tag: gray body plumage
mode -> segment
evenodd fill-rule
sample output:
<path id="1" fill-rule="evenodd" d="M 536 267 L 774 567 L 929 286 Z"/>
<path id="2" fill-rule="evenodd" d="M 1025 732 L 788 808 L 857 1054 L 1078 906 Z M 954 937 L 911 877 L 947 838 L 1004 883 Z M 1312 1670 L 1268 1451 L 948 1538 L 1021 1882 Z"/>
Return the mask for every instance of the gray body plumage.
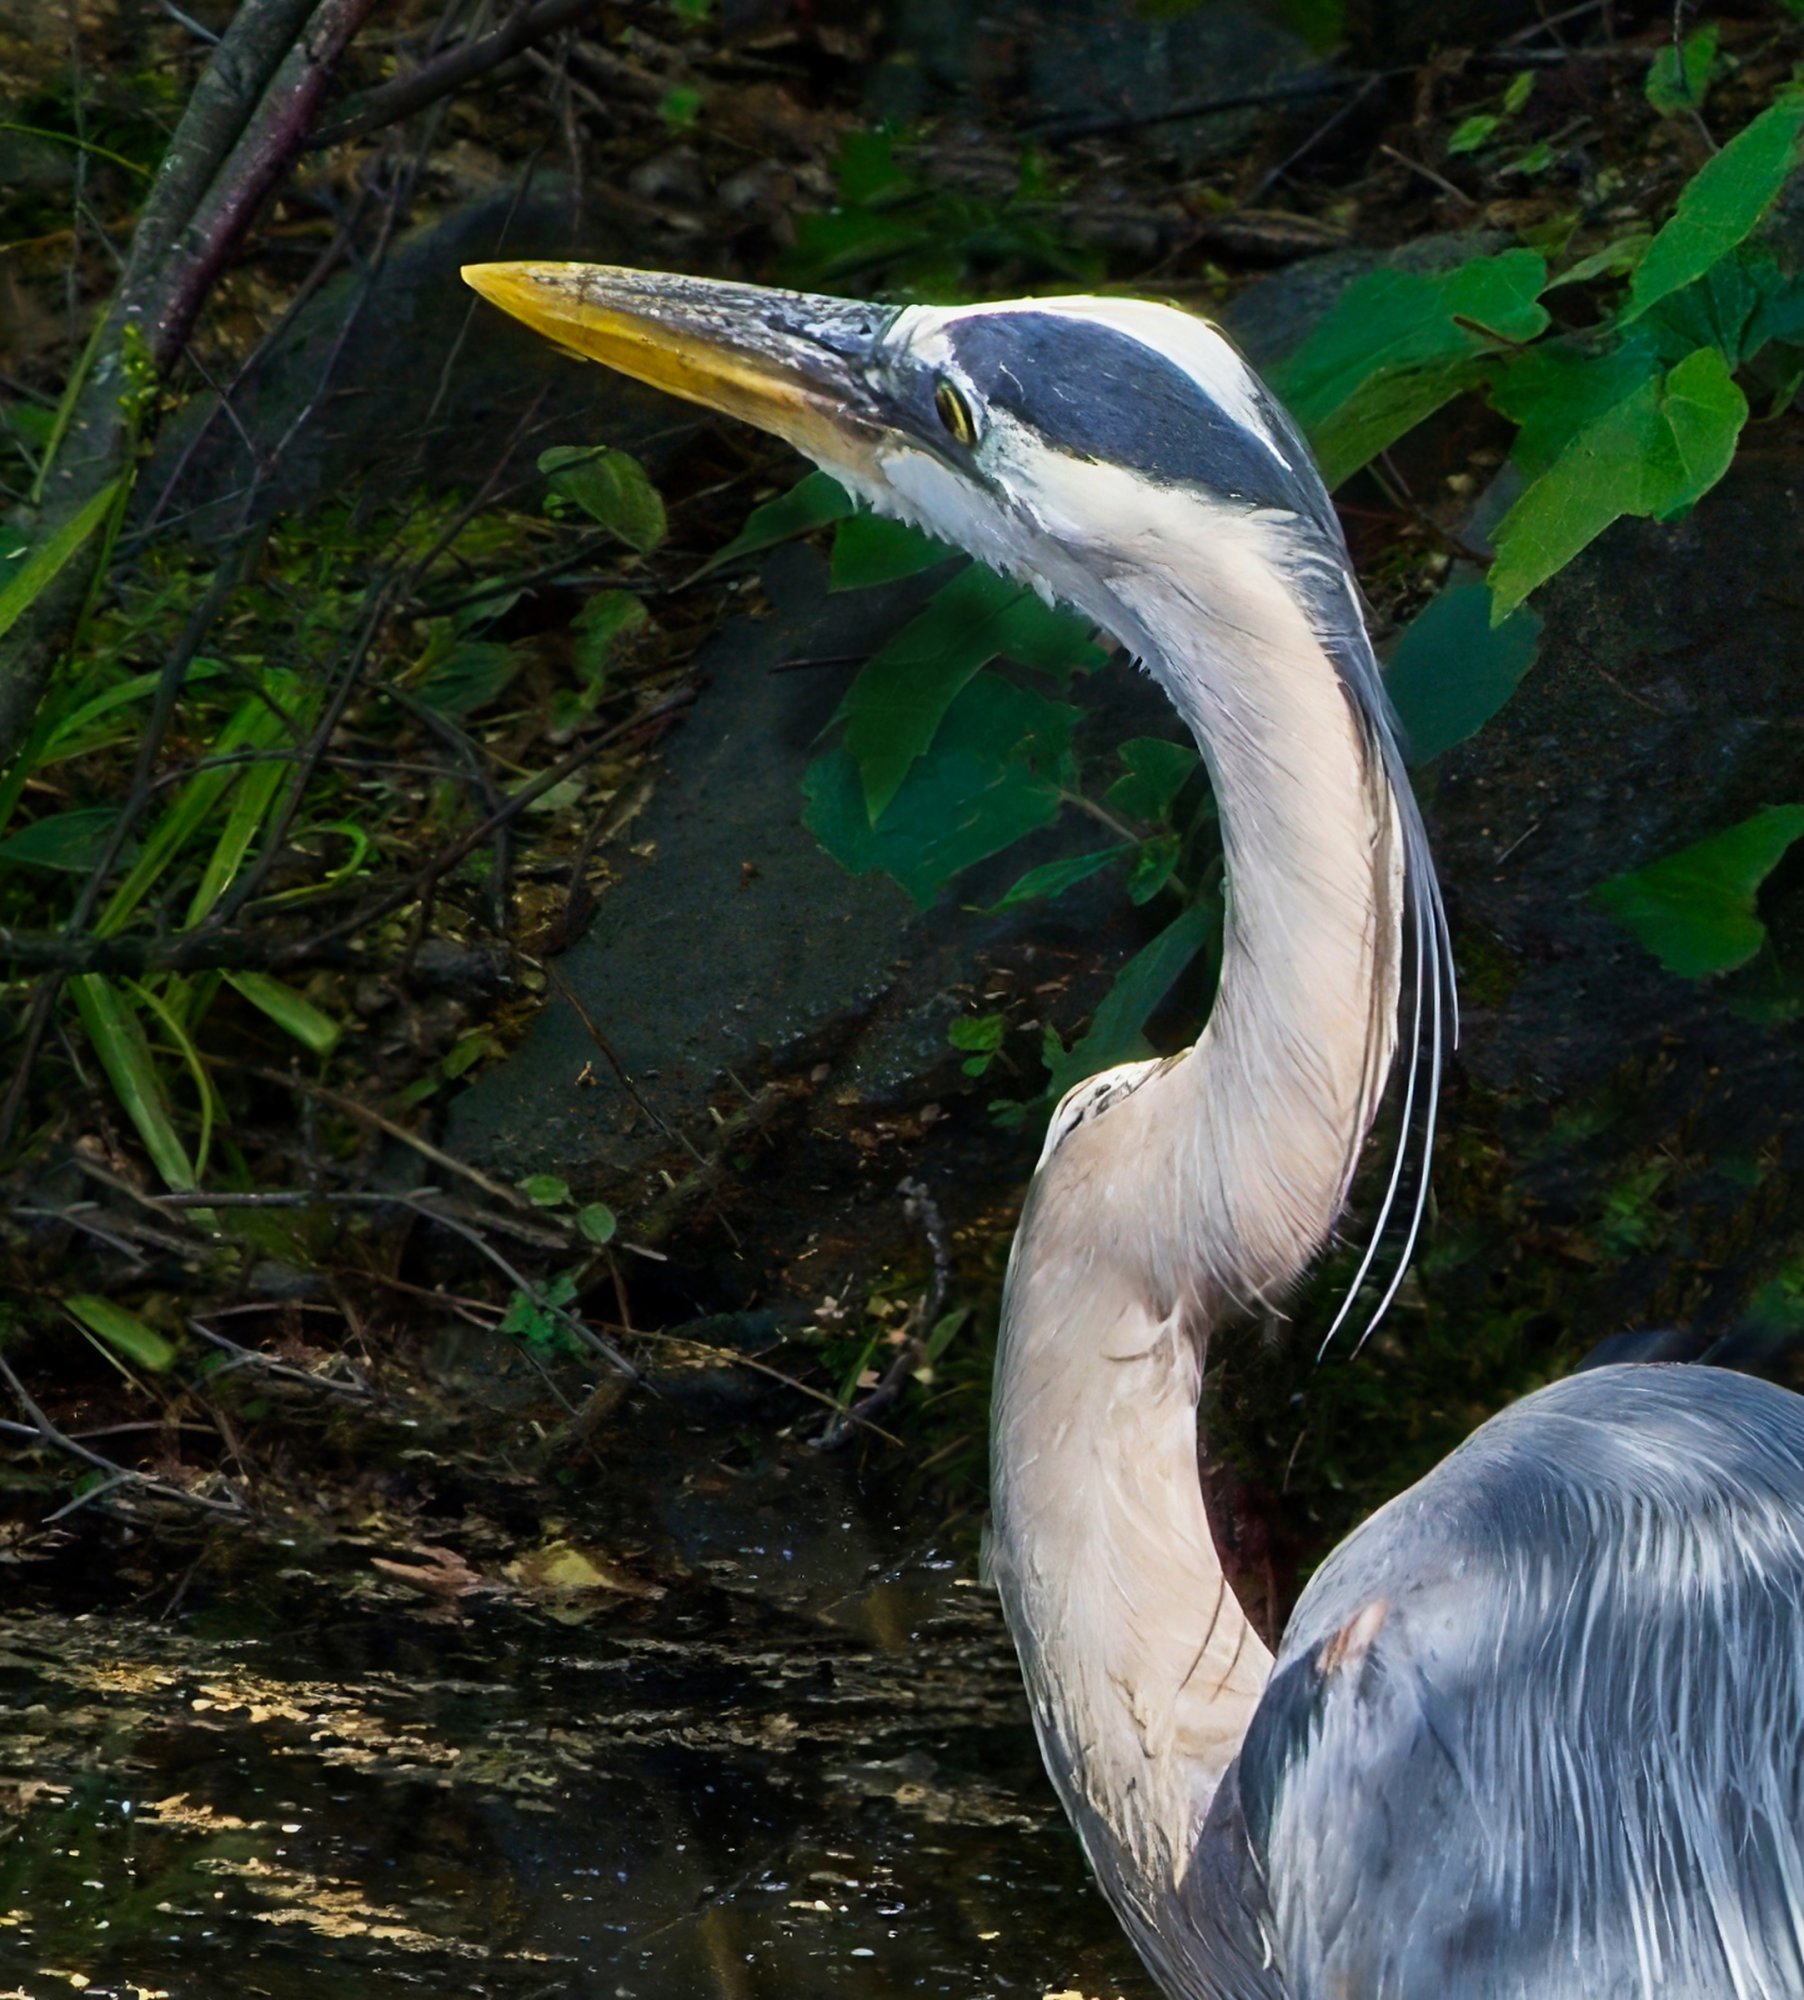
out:
<path id="1" fill-rule="evenodd" d="M 1681 1365 L 1601 1368 L 1549 1387 L 1506 1410 L 1337 1548 L 1298 1602 L 1272 1676 L 1159 1936 L 1142 1942 L 1171 1992 L 1199 2000 L 1774 2000 L 1804 1992 L 1804 1401 L 1757 1379 Z M 1336 1636 L 1374 1604 L 1383 1618 L 1360 1659 L 1327 1666 Z"/>
<path id="2" fill-rule="evenodd" d="M 479 267 L 471 282 L 565 346 L 786 435 L 861 497 L 1085 612 L 1158 678 L 1207 762 L 1222 823 L 1229 887 L 1217 999 L 1202 1036 L 1178 1058 L 1121 1064 L 1069 1092 L 1054 1118 L 1012 1253 L 997 1357 L 993 1463 L 993 1565 L 1048 1769 L 1108 1897 L 1173 2000 L 1780 2000 L 1804 1989 L 1804 1401 L 1758 1381 L 1686 1366 L 1604 1366 L 1524 1398 L 1352 1535 L 1311 1580 L 1274 1660 L 1224 1577 L 1197 1478 L 1197 1404 L 1210 1342 L 1249 1308 L 1275 1310 L 1334 1230 L 1393 1063 L 1402 1051 L 1401 1146 L 1373 1222 L 1404 1216 L 1401 1271 L 1421 1220 L 1426 1174 L 1405 1185 L 1404 1156 L 1425 1160 L 1454 1006 L 1448 929 L 1336 517 L 1300 436 L 1224 338 L 1181 311 L 1117 297 L 890 310 L 703 280 L 571 264 Z"/>

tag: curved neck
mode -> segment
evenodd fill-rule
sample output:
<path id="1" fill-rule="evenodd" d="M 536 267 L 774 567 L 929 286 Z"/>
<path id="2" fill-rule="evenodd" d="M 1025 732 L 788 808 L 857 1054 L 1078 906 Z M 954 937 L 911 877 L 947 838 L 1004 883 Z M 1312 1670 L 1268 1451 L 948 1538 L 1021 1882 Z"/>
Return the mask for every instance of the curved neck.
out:
<path id="1" fill-rule="evenodd" d="M 1005 1299 L 994 1417 L 994 1565 L 1051 1771 L 1112 1901 L 1142 1941 L 1158 1928 L 1148 1898 L 1182 1880 L 1214 1790 L 1234 1757 L 1272 1660 L 1228 1587 L 1210 1530 L 1197 1471 L 1196 1409 L 1210 1328 L 1247 1306 L 1277 1300 L 1321 1248 L 1339 1211 L 1392 1057 L 1401 937 L 1401 814 L 1374 740 L 1306 612 L 1282 582 L 1255 521 L 1175 563 L 1145 561 L 1115 583 L 1099 617 L 1140 652 L 1196 735 L 1214 780 L 1228 861 L 1230 898 L 1219 997 L 1203 1035 L 1186 1057 L 1115 1073 L 1113 1088 L 1081 1085 L 1057 1122 L 1016 1241 Z"/>

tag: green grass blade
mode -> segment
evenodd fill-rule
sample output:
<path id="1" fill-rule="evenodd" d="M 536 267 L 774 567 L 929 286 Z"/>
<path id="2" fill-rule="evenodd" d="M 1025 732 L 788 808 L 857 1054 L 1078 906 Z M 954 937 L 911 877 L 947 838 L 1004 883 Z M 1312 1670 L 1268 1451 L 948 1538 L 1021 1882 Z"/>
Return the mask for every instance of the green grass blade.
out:
<path id="1" fill-rule="evenodd" d="M 130 1361 L 152 1372 L 167 1372 L 178 1358 L 175 1346 L 162 1333 L 135 1314 L 105 1298 L 93 1295 L 76 1295 L 63 1299 L 65 1310 L 89 1333 Z"/>
<path id="2" fill-rule="evenodd" d="M 205 1174 L 216 1117 L 217 1105 L 210 1077 L 177 1007 L 140 982 L 129 979 L 126 983 L 135 998 L 154 1013 L 170 1036 L 195 1086 L 200 1108 L 200 1128 L 193 1169 L 197 1179 Z"/>
<path id="3" fill-rule="evenodd" d="M 338 1023 L 294 989 L 269 975 L 253 972 L 225 972 L 224 981 L 290 1036 L 318 1055 L 329 1055 L 342 1036 Z"/>
<path id="4" fill-rule="evenodd" d="M 229 788 L 258 766 L 222 766 L 197 772 L 184 786 L 146 838 L 137 859 L 96 920 L 95 933 L 106 938 L 121 929 L 187 842 L 197 833 Z M 252 698 L 238 707 L 207 754 L 223 759 L 237 752 L 272 748 L 287 733 L 282 718 L 263 700 Z"/>
<path id="5" fill-rule="evenodd" d="M 194 1165 L 171 1119 L 165 1095 L 143 1027 L 127 996 L 110 980 L 94 973 L 72 976 L 69 987 L 88 1038 L 122 1106 L 167 1185 L 177 1191 L 192 1191 L 199 1185 Z"/>
<path id="6" fill-rule="evenodd" d="M 97 315 L 76 367 L 67 382 L 56 409 L 52 429 L 43 451 L 29 494 L 29 503 L 34 509 L 41 505 L 48 477 L 56 462 L 74 416 L 74 412 L 88 378 L 98 359 L 112 316 L 110 301 Z"/>
<path id="7" fill-rule="evenodd" d="M 82 509 L 51 536 L 20 559 L 20 566 L 0 590 L 0 637 L 27 613 L 109 515 L 122 485 L 118 477 L 99 490 Z"/>
<path id="8" fill-rule="evenodd" d="M 199 924 L 234 880 L 260 828 L 282 792 L 290 774 L 285 763 L 273 762 L 250 767 L 243 773 L 234 790 L 225 823 L 187 912 L 185 923 L 189 929 Z"/>

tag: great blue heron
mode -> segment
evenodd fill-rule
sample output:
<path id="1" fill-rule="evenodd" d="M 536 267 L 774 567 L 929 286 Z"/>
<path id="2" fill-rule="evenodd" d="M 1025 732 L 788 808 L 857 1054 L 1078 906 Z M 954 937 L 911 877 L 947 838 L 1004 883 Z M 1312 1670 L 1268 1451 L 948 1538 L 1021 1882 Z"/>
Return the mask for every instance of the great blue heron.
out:
<path id="1" fill-rule="evenodd" d="M 1104 1889 L 1161 1986 L 1186 2000 L 1772 2000 L 1804 1991 L 1804 1401 L 1768 1384 L 1698 1367 L 1601 1366 L 1523 1398 L 1355 1532 L 1313 1576 L 1272 1659 L 1223 1576 L 1198 1480 L 1197 1397 L 1210 1332 L 1293 1286 L 1334 1226 L 1400 1040 L 1408 1042 L 1405 1131 L 1429 1117 L 1452 984 L 1435 881 L 1334 513 L 1299 435 L 1226 340 L 1198 319 L 1155 304 L 1092 297 L 899 310 L 701 280 L 563 263 L 470 269 L 476 289 L 569 349 L 785 436 L 860 496 L 1077 607 L 1140 658 L 1195 734 L 1217 793 L 1232 889 L 1218 995 L 1203 1036 L 1180 1058 L 1126 1065 L 1077 1087 L 1054 1116 L 1009 1264 L 994 1406 L 994 1566 L 1048 1769 Z"/>

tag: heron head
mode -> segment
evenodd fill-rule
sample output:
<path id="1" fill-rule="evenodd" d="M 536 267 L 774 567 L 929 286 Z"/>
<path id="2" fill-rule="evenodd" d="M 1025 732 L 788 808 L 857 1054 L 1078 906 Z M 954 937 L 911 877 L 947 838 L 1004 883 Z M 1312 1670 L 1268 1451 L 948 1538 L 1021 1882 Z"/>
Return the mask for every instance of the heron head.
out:
<path id="1" fill-rule="evenodd" d="M 1227 339 L 1207 322 L 1172 307 L 1123 298 L 1056 298 L 949 308 L 879 306 L 735 283 L 572 263 L 509 263 L 465 267 L 472 287 L 569 351 L 783 436 L 874 508 L 910 522 L 1107 619 L 1107 580 L 1116 570 L 1143 570 L 1161 543 L 1194 549 L 1216 529 L 1255 516 L 1339 548 L 1339 528 L 1298 433 Z"/>

